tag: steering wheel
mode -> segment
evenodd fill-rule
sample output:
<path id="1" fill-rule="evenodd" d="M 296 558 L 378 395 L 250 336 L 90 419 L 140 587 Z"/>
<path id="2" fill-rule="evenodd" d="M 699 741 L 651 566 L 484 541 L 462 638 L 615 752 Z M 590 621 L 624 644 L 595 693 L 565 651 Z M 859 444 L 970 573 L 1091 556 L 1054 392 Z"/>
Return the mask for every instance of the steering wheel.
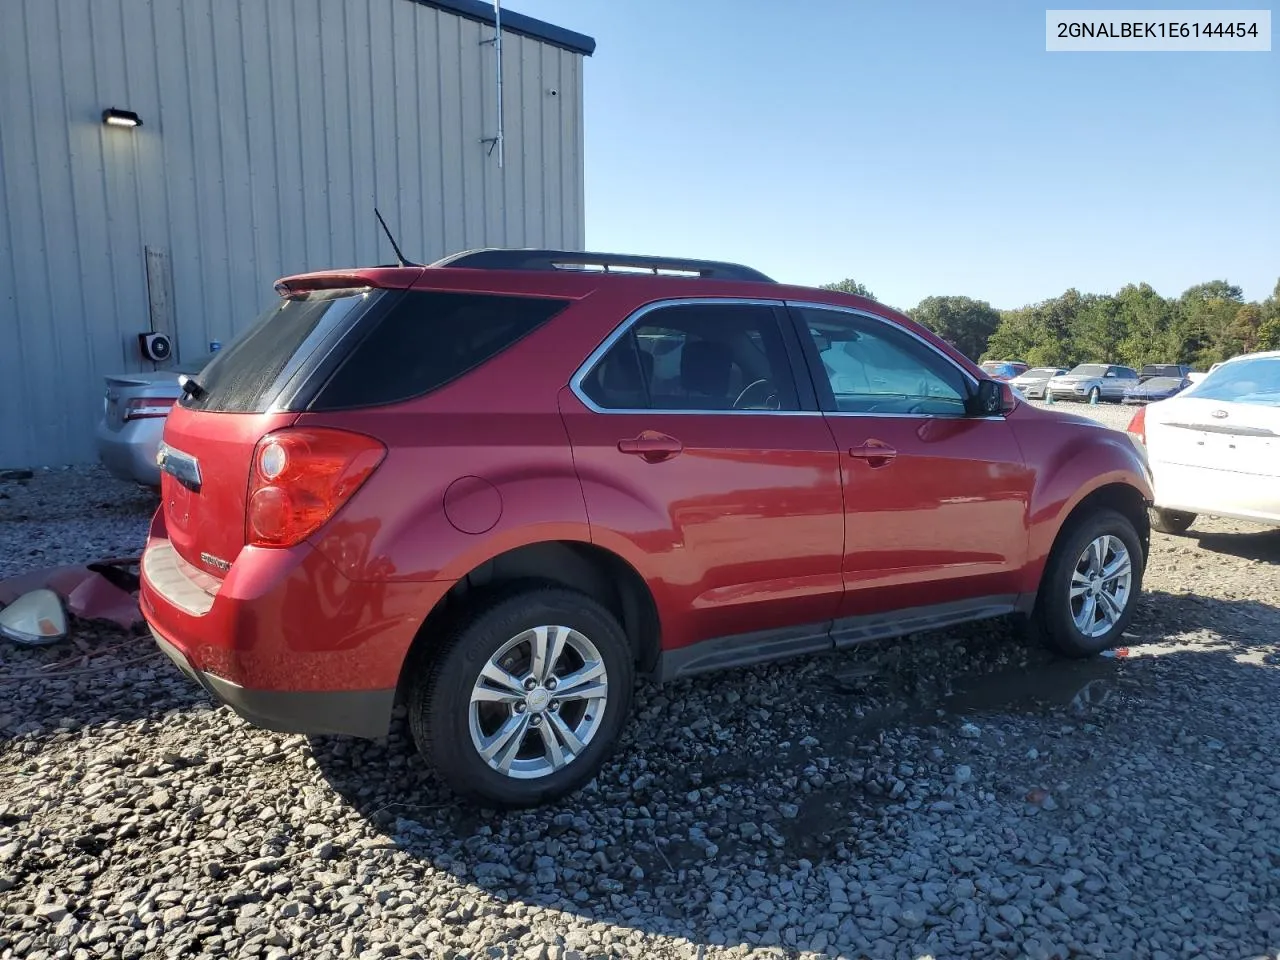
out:
<path id="1" fill-rule="evenodd" d="M 766 378 L 762 378 L 754 381 L 746 386 L 739 394 L 732 404 L 732 409 L 739 409 L 743 400 L 753 389 L 761 386 L 768 387 L 770 383 Z M 776 394 L 766 394 L 764 400 L 765 407 L 768 408 L 769 402 L 774 400 L 776 410 L 777 399 Z"/>

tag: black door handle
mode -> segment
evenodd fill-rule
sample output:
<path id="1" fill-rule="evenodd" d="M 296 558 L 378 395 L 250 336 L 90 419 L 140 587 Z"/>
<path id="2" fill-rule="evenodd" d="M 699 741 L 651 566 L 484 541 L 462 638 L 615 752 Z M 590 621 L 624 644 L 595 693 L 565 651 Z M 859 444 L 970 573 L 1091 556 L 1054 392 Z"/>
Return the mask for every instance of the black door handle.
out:
<path id="1" fill-rule="evenodd" d="M 644 431 L 635 438 L 619 440 L 617 447 L 621 453 L 639 456 L 647 462 L 654 463 L 669 459 L 680 454 L 683 449 L 682 443 L 677 439 L 655 431 Z"/>

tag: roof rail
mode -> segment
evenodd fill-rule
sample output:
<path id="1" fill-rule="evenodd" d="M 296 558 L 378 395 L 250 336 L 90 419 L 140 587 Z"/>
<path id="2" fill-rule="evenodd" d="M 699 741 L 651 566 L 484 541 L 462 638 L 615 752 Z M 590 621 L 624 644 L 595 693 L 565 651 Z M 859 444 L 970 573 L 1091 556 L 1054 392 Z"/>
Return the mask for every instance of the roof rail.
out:
<path id="1" fill-rule="evenodd" d="M 695 275 L 700 278 L 775 283 L 771 278 L 750 267 L 726 262 L 636 255 L 523 248 L 482 248 L 457 253 L 432 263 L 432 267 L 456 267 L 501 270 L 562 270 L 585 271 L 595 270 L 608 273 L 628 273 L 647 272 L 656 275 Z"/>

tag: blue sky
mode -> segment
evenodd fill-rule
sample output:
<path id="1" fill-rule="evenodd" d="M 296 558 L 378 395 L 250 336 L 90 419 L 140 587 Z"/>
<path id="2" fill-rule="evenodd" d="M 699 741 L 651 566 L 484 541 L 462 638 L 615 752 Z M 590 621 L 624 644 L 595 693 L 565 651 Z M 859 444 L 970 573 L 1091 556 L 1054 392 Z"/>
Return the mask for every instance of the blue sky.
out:
<path id="1" fill-rule="evenodd" d="M 503 6 L 594 36 L 599 46 L 585 67 L 587 245 L 593 249 L 706 257 L 747 262 L 784 281 L 811 285 L 854 276 L 889 304 L 908 308 L 930 294 L 965 294 L 1011 308 L 1077 289 L 1102 293 L 1142 280 L 1169 296 L 1207 279 L 1228 278 L 1254 300 L 1268 295 L 1280 274 L 1280 55 L 1274 32 L 1271 53 L 1046 53 L 1044 3 L 864 2 L 860 0 L 508 0 Z"/>

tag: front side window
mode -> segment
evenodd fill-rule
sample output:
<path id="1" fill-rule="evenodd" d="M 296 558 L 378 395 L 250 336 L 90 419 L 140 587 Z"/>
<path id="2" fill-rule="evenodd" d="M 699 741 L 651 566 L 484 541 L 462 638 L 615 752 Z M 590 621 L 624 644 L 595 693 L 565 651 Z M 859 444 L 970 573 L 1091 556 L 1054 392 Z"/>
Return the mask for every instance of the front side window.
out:
<path id="1" fill-rule="evenodd" d="M 596 406 L 606 410 L 730 411 L 791 411 L 799 409 L 794 380 L 774 309 L 764 304 L 692 304 L 667 305 L 645 313 L 583 378 L 582 391 Z"/>
<path id="2" fill-rule="evenodd" d="M 867 316 L 817 308 L 796 309 L 815 344 L 833 396 L 834 408 L 837 412 L 878 414 L 885 413 L 948 416 L 965 416 L 968 392 L 963 373 L 946 359 L 904 331 Z"/>

